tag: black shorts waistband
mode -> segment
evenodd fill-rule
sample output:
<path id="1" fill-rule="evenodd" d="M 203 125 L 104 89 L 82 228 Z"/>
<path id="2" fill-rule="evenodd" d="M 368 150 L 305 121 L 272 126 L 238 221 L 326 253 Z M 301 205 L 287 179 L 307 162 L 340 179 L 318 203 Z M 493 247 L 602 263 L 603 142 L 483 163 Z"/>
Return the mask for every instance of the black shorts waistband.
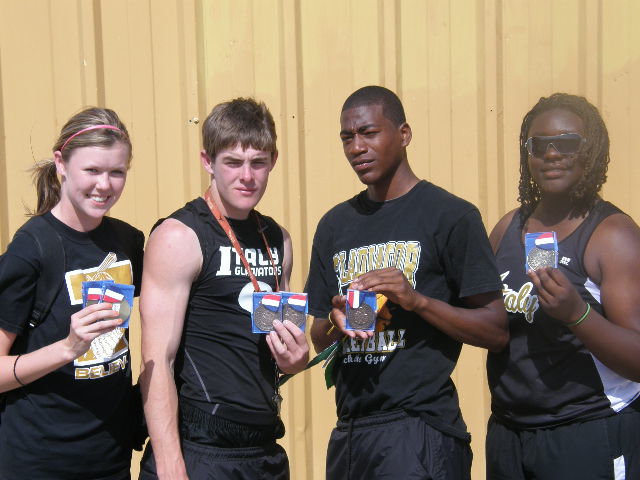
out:
<path id="1" fill-rule="evenodd" d="M 284 435 L 284 425 L 277 416 L 270 425 L 255 425 L 235 422 L 210 413 L 183 401 L 180 405 L 180 434 L 182 439 L 204 446 L 224 448 L 237 448 L 260 447 L 273 443 Z"/>
<path id="2" fill-rule="evenodd" d="M 228 448 L 224 448 L 207 445 L 202 444 L 183 439 L 182 446 L 184 450 L 202 455 L 208 458 L 224 460 L 250 460 L 255 458 L 259 458 L 266 455 L 276 453 L 280 448 L 275 441 L 266 445 L 253 447 Z"/>
<path id="3" fill-rule="evenodd" d="M 405 410 L 395 410 L 393 411 L 385 412 L 377 414 L 349 419 L 340 419 L 337 421 L 336 428 L 340 431 L 346 431 L 350 428 L 355 429 L 385 424 L 409 418 L 410 416 Z"/>
<path id="4" fill-rule="evenodd" d="M 197 408 L 209 415 L 223 418 L 238 423 L 248 425 L 254 425 L 267 426 L 275 424 L 279 419 L 275 412 L 254 412 L 243 410 L 233 406 L 219 403 L 209 403 L 186 398 L 181 396 L 179 398 L 180 408 Z"/>
<path id="5" fill-rule="evenodd" d="M 438 418 L 423 412 L 410 412 L 403 410 L 392 410 L 394 411 L 384 412 L 367 416 L 350 419 L 348 418 L 339 419 L 336 425 L 336 429 L 343 432 L 349 430 L 353 430 L 405 420 L 405 419 L 418 417 L 428 425 L 444 434 L 461 440 L 467 442 L 471 442 L 471 435 L 466 431 L 453 426 L 442 421 Z"/>

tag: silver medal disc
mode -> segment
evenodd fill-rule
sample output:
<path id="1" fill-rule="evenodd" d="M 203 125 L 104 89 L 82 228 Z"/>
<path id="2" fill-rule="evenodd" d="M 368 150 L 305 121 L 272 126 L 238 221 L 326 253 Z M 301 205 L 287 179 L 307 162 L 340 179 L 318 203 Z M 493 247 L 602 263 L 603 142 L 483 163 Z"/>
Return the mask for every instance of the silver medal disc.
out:
<path id="1" fill-rule="evenodd" d="M 553 250 L 547 250 L 541 249 L 537 247 L 533 247 L 529 252 L 527 256 L 527 263 L 532 270 L 536 270 L 545 267 L 555 267 L 556 261 L 556 252 Z"/>
<path id="2" fill-rule="evenodd" d="M 372 326 L 375 319 L 375 314 L 371 307 L 364 302 L 360 307 L 356 309 L 350 308 L 348 314 L 348 319 L 351 327 L 357 329 L 368 329 Z"/>
<path id="3" fill-rule="evenodd" d="M 119 314 L 118 318 L 122 319 L 124 323 L 129 317 L 131 313 L 131 309 L 128 302 L 124 299 L 120 304 L 118 309 L 115 308 L 113 309 L 119 312 Z"/>
<path id="4" fill-rule="evenodd" d="M 306 319 L 306 316 L 304 312 L 300 312 L 296 310 L 289 305 L 285 304 L 282 311 L 283 316 L 283 320 L 287 320 L 299 327 L 303 325 Z"/>
<path id="5" fill-rule="evenodd" d="M 279 319 L 279 312 L 272 312 L 260 304 L 255 310 L 253 316 L 253 320 L 255 325 L 261 330 L 267 332 L 273 330 L 273 321 Z"/>

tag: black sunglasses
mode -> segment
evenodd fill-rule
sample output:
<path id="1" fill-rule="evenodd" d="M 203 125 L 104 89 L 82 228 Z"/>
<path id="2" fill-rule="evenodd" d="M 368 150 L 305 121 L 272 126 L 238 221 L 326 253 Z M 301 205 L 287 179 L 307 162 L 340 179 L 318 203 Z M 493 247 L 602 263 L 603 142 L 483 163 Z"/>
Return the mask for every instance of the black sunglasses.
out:
<path id="1" fill-rule="evenodd" d="M 580 150 L 586 139 L 579 134 L 575 133 L 568 133 L 555 136 L 536 136 L 528 138 L 525 145 L 529 154 L 535 157 L 541 158 L 545 155 L 549 147 L 552 146 L 559 154 L 568 155 L 577 154 Z"/>

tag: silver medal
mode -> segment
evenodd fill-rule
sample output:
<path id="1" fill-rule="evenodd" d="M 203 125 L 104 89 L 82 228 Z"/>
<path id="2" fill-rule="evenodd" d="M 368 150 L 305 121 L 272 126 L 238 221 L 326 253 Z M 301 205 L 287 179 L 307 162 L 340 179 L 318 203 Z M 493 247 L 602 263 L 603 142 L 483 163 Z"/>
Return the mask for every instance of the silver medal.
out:
<path id="1" fill-rule="evenodd" d="M 527 256 L 527 263 L 532 270 L 536 270 L 545 267 L 555 267 L 556 263 L 556 252 L 553 250 L 547 250 L 541 249 L 537 247 L 533 247 L 529 252 Z"/>
<path id="2" fill-rule="evenodd" d="M 301 328 L 305 322 L 306 318 L 304 311 L 302 312 L 296 310 L 290 306 L 284 303 L 282 312 L 283 320 L 287 320 L 291 322 L 297 326 Z"/>
<path id="3" fill-rule="evenodd" d="M 363 330 L 370 329 L 373 324 L 375 320 L 375 314 L 371 307 L 365 303 L 362 303 L 358 309 L 350 308 L 348 312 L 348 319 L 351 327 L 355 329 L 361 329 Z"/>
<path id="4" fill-rule="evenodd" d="M 261 330 L 266 332 L 273 331 L 273 320 L 279 320 L 280 315 L 279 312 L 272 312 L 260 304 L 255 310 L 253 314 L 253 320 L 255 325 Z"/>

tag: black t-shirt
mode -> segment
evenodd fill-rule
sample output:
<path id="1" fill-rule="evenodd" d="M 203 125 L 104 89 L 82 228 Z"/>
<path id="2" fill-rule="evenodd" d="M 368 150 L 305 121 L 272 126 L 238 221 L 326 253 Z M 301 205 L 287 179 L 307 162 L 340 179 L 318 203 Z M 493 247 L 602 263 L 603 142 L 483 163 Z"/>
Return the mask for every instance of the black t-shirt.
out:
<path id="1" fill-rule="evenodd" d="M 591 354 L 582 342 L 563 324 L 546 314 L 540 306 L 536 289 L 525 271 L 525 251 L 519 216 L 517 212 L 507 228 L 498 248 L 496 257 L 503 284 L 503 297 L 509 319 L 510 339 L 509 346 L 500 352 L 488 354 L 487 365 L 488 378 L 492 396 L 492 412 L 498 420 L 518 428 L 530 428 L 549 427 L 575 421 L 584 421 L 611 415 L 624 409 L 640 397 L 640 384 L 624 378 L 612 371 Z M 596 311 L 607 316 L 600 303 L 600 287 L 589 278 L 584 266 L 583 259 L 586 247 L 595 229 L 609 215 L 623 213 L 609 202 L 599 201 L 579 227 L 558 244 L 558 268 L 566 275 L 582 298 Z"/>
<path id="2" fill-rule="evenodd" d="M 203 256 L 202 270 L 192 287 L 184 325 L 182 341 L 177 353 L 175 370 L 181 402 L 186 400 L 208 412 L 245 424 L 275 423 L 277 416 L 273 402 L 275 379 L 275 364 L 263 334 L 252 334 L 250 313 L 254 288 L 241 260 L 232 247 L 230 241 L 201 197 L 190 202 L 171 216 L 193 229 L 199 240 Z M 252 214 L 247 220 L 228 219 L 247 260 L 263 291 L 276 291 L 274 271 L 263 241 L 254 218 Z M 270 218 L 259 214 L 280 281 L 284 251 L 282 229 Z"/>
<path id="3" fill-rule="evenodd" d="M 129 469 L 131 454 L 129 410 L 131 390 L 131 371 L 127 329 L 118 328 L 95 339 L 88 352 L 72 362 L 22 388 L 7 392 L 7 402 L 0 424 L 0 479 L 101 479 Z M 66 259 L 65 279 L 48 315 L 40 326 L 30 329 L 28 325 L 41 265 L 37 247 L 29 235 L 16 235 L 0 259 L 0 328 L 17 335 L 11 354 L 32 352 L 68 336 L 71 315 L 82 308 L 81 282 L 87 280 L 112 279 L 119 283 L 140 285 L 144 234 L 128 225 L 128 233 L 114 237 L 113 224 L 121 221 L 105 217 L 99 227 L 88 233 L 75 231 L 48 213 L 44 217 L 62 238 Z"/>
<path id="4" fill-rule="evenodd" d="M 306 288 L 309 294 L 310 313 L 317 317 L 327 317 L 331 307 L 331 298 L 337 294 L 345 294 L 350 282 L 359 275 L 371 270 L 394 266 L 400 269 L 418 292 L 456 306 L 461 306 L 461 298 L 492 291 L 499 291 L 501 286 L 480 214 L 473 205 L 426 181 L 420 181 L 410 192 L 399 198 L 381 203 L 369 201 L 365 191 L 329 211 L 320 221 L 314 238 L 309 275 Z M 427 414 L 461 431 L 466 429 L 459 410 L 456 389 L 450 377 L 461 350 L 461 343 L 451 338 L 415 314 L 389 302 L 390 320 L 378 318 L 375 336 L 368 342 L 347 339 L 336 362 L 334 373 L 338 417 L 342 419 L 358 417 L 396 409 Z"/>

